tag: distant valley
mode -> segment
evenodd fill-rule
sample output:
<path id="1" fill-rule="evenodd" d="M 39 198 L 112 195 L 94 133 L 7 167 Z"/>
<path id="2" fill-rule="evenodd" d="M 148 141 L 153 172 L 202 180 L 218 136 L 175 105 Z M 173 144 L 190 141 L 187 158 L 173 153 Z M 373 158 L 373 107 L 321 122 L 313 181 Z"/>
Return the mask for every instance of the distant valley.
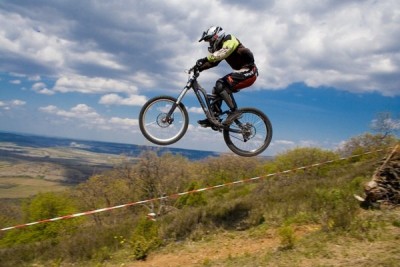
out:
<path id="1" fill-rule="evenodd" d="M 102 172 L 110 168 L 123 161 L 128 161 L 135 162 L 142 152 L 147 151 L 154 151 L 160 154 L 166 153 L 179 154 L 191 160 L 198 160 L 212 156 L 218 156 L 219 154 L 215 152 L 179 149 L 166 147 L 157 147 L 94 141 L 39 136 L 24 134 L 0 132 L 0 198 L 15 198 L 24 197 L 45 191 L 61 190 L 70 185 L 74 185 L 86 180 L 91 176 Z"/>

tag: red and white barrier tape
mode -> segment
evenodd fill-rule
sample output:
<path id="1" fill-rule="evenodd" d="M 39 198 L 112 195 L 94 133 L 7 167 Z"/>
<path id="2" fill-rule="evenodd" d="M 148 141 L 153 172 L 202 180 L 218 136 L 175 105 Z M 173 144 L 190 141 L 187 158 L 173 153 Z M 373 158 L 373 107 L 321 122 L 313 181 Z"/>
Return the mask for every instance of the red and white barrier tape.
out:
<path id="1" fill-rule="evenodd" d="M 362 153 L 362 154 L 355 155 L 348 157 L 343 157 L 335 160 L 331 160 L 323 162 L 300 167 L 270 174 L 236 181 L 208 187 L 174 194 L 166 196 L 145 200 L 124 204 L 111 207 L 103 208 L 90 211 L 63 216 L 58 217 L 50 219 L 46 219 L 34 222 L 13 226 L 0 229 L 0 231 L 5 231 L 18 228 L 21 228 L 38 224 L 57 221 L 61 220 L 74 218 L 93 214 L 112 210 L 126 207 L 138 205 L 171 198 L 178 198 L 184 195 L 202 192 L 232 185 L 243 184 L 241 183 L 251 182 L 278 175 L 297 171 L 320 166 L 338 161 L 344 160 L 357 157 L 364 155 L 382 151 L 385 149 L 380 149 L 375 151 Z"/>

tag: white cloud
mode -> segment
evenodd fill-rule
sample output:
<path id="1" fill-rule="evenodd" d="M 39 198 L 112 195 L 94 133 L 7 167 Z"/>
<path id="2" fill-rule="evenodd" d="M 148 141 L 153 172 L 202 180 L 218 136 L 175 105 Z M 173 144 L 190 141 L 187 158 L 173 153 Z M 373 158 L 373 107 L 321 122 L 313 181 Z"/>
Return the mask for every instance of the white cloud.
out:
<path id="1" fill-rule="evenodd" d="M 138 121 L 137 119 L 121 118 L 116 117 L 112 117 L 109 121 L 111 124 L 121 126 L 119 127 L 126 128 L 130 128 L 138 125 Z"/>
<path id="2" fill-rule="evenodd" d="M 0 108 L 5 110 L 9 110 L 22 106 L 26 105 L 26 101 L 21 100 L 17 99 L 13 99 L 15 100 L 4 101 L 0 100 Z"/>
<path id="3" fill-rule="evenodd" d="M 21 84 L 21 81 L 19 80 L 13 80 L 9 82 L 12 84 Z"/>
<path id="4" fill-rule="evenodd" d="M 42 82 L 37 82 L 32 85 L 32 90 L 40 94 L 49 95 L 53 95 L 55 92 L 49 89 L 48 89 L 46 84 Z"/>
<path id="5" fill-rule="evenodd" d="M 295 142 L 287 140 L 278 140 L 274 141 L 274 144 L 277 145 L 294 146 L 295 144 Z"/>
<path id="6" fill-rule="evenodd" d="M 41 77 L 39 75 L 35 75 L 33 76 L 29 76 L 28 79 L 30 81 L 36 81 L 37 82 L 41 80 Z"/>
<path id="7" fill-rule="evenodd" d="M 103 96 L 102 96 L 100 100 L 99 101 L 100 104 L 109 105 L 120 105 L 137 106 L 141 106 L 146 103 L 147 99 L 145 96 L 137 95 L 131 95 L 127 98 L 123 98 L 116 94 L 108 94 Z"/>
<path id="8" fill-rule="evenodd" d="M 55 124 L 68 123 L 72 123 L 73 127 L 83 128 L 90 129 L 94 129 L 109 130 L 109 125 L 107 125 L 107 121 L 92 108 L 84 104 L 79 104 L 68 110 L 64 110 L 57 107 L 53 105 L 48 106 L 39 108 L 39 110 L 45 113 L 55 116 L 53 121 Z"/>
<path id="9" fill-rule="evenodd" d="M 148 1 L 139 4 L 135 1 L 100 3 L 96 1 L 80 3 L 72 1 L 68 5 L 58 2 L 39 0 L 34 3 L 15 4 L 11 2 L 4 3 L 5 9 L 0 11 L 0 54 L 6 55 L 0 64 L 0 70 L 14 70 L 24 74 L 39 71 L 36 75 L 54 74 L 60 78 L 59 84 L 72 77 L 91 79 L 102 79 L 110 81 L 129 81 L 143 90 L 176 88 L 183 78 L 183 70 L 191 66 L 197 58 L 206 55 L 206 45 L 197 41 L 202 31 L 212 24 L 218 24 L 239 37 L 241 41 L 253 51 L 260 71 L 260 76 L 254 87 L 271 89 L 284 88 L 294 82 L 304 81 L 311 86 L 329 86 L 355 92 L 378 91 L 385 95 L 400 95 L 400 50 L 397 39 L 400 33 L 400 23 L 397 12 L 400 6 L 398 0 L 375 1 L 371 0 L 361 1 L 317 1 L 309 0 L 298 2 L 292 0 L 272 1 L 253 0 L 244 2 L 207 0 L 199 2 L 166 1 L 162 2 Z M 100 90 L 96 87 L 66 86 L 59 85 L 54 88 L 61 92 L 106 93 L 121 92 L 132 94 L 132 90 L 114 90 L 110 87 Z M 211 71 L 220 75 L 228 69 L 219 68 Z M 79 5 L 79 12 L 72 7 Z M 153 21 L 150 25 L 142 21 Z M 25 68 L 34 65 L 39 68 Z"/>
<path id="10" fill-rule="evenodd" d="M 57 107 L 53 105 L 51 105 L 44 107 L 40 107 L 39 110 L 44 112 L 52 114 L 56 114 L 58 109 Z"/>
<path id="11" fill-rule="evenodd" d="M 63 76 L 58 79 L 52 89 L 55 91 L 65 93 L 71 92 L 88 93 L 99 93 L 120 92 L 130 94 L 137 92 L 137 88 L 133 85 L 127 82 L 118 80 L 108 79 L 97 77 L 93 78 L 85 76 L 75 75 L 70 75 L 68 76 Z"/>
<path id="12" fill-rule="evenodd" d="M 93 109 L 85 104 L 79 104 L 69 109 L 71 110 L 63 110 L 53 105 L 51 105 L 44 107 L 39 108 L 39 110 L 50 114 L 55 115 L 66 118 L 73 118 L 81 120 L 87 120 L 87 121 L 91 120 L 93 124 L 96 120 L 97 122 L 101 122 L 102 120 L 101 116 Z"/>
<path id="13" fill-rule="evenodd" d="M 302 140 L 299 142 L 299 146 L 302 147 L 317 147 L 321 145 L 317 142 L 313 140 Z"/>
<path id="14" fill-rule="evenodd" d="M 176 144 L 182 147 L 188 147 L 191 149 L 207 150 L 214 151 L 226 152 L 230 151 L 224 142 L 223 135 L 219 132 L 211 130 L 211 128 L 204 128 L 196 124 L 189 124 L 187 132 L 183 138 Z"/>
<path id="15" fill-rule="evenodd" d="M 24 74 L 12 72 L 10 72 L 9 75 L 13 77 L 23 78 L 27 76 Z"/>
<path id="16" fill-rule="evenodd" d="M 81 127 L 88 128 L 97 128 L 102 130 L 129 129 L 133 130 L 134 126 L 138 125 L 137 119 L 121 118 L 117 117 L 107 118 L 99 114 L 91 107 L 85 104 L 79 104 L 68 110 L 61 109 L 56 106 L 50 105 L 45 107 L 41 107 L 38 109 L 42 112 L 52 115 L 56 117 L 56 121 L 59 122 L 59 118 L 63 118 L 66 123 L 72 121 L 74 125 Z"/>
<path id="17" fill-rule="evenodd" d="M 111 69 L 122 70 L 124 68 L 113 55 L 98 48 L 93 42 L 70 38 L 67 33 L 74 27 L 76 22 L 62 16 L 54 18 L 54 14 L 45 14 L 49 18 L 57 19 L 57 24 L 47 22 L 42 17 L 34 18 L 34 15 L 25 13 L 23 8 L 19 10 L 22 14 L 0 10 L 0 23 L 4 29 L 0 31 L 0 53 L 15 55 L 8 60 L 13 60 L 21 64 L 23 61 L 41 66 L 41 70 L 51 73 L 76 72 L 74 68 L 82 64 L 96 66 Z M 21 72 L 32 73 L 27 69 L 24 70 L 20 69 Z M 44 8 L 40 12 L 50 11 Z M 59 12 L 62 10 L 53 10 L 53 12 Z M 43 73 L 36 73 L 40 75 Z"/>
<path id="18" fill-rule="evenodd" d="M 26 102 L 21 100 L 15 99 L 17 100 L 13 100 L 9 103 L 13 106 L 22 106 L 26 104 Z"/>
<path id="19" fill-rule="evenodd" d="M 38 92 L 38 93 L 46 95 L 53 95 L 54 93 L 55 92 L 46 88 L 44 88 L 39 91 Z"/>
<path id="20" fill-rule="evenodd" d="M 87 51 L 83 53 L 72 53 L 69 55 L 71 60 L 72 58 L 77 64 L 81 63 L 82 64 L 90 64 L 99 65 L 107 68 L 119 70 L 123 70 L 125 67 L 119 64 L 116 60 L 115 56 L 111 55 L 112 54 L 101 52 Z"/>
<path id="21" fill-rule="evenodd" d="M 280 48 L 267 49 L 274 52 L 271 67 L 272 71 L 276 70 L 279 77 L 287 79 L 281 80 L 275 85 L 285 87 L 289 83 L 296 80 L 305 81 L 311 86 L 330 86 L 352 91 L 369 91 L 376 90 L 386 95 L 400 94 L 397 84 L 399 80 L 393 77 L 399 74 L 400 59 L 399 55 L 400 49 L 398 45 L 393 47 L 394 39 L 400 32 L 399 22 L 395 20 L 393 7 L 399 5 L 391 1 L 385 1 L 375 2 L 371 1 L 355 2 L 350 1 L 346 4 L 341 4 L 330 10 L 325 10 L 327 14 L 319 15 L 316 11 L 317 5 L 308 7 L 297 10 L 295 4 L 287 12 L 294 12 L 292 16 L 283 17 L 286 12 L 274 14 L 278 17 L 281 17 L 287 33 L 280 43 Z M 294 30 L 298 31 L 296 33 L 290 32 Z M 283 76 L 284 71 L 287 75 Z"/>
<path id="22" fill-rule="evenodd" d="M 150 74 L 152 73 L 146 73 L 142 71 L 138 71 L 132 76 L 132 80 L 137 84 L 144 87 L 150 88 L 155 86 L 156 84 L 156 82 L 157 76 L 153 75 Z"/>
<path id="23" fill-rule="evenodd" d="M 190 107 L 189 109 L 188 107 L 188 112 L 198 114 L 204 114 L 204 112 L 202 108 L 200 107 Z"/>

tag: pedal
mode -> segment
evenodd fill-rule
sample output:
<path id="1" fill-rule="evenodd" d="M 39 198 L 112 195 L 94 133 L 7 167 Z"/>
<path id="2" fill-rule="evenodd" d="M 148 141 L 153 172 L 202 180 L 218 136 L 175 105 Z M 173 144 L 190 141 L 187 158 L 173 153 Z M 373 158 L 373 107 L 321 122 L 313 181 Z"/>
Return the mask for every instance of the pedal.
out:
<path id="1" fill-rule="evenodd" d="M 212 127 L 211 125 L 211 128 L 212 130 L 222 132 L 222 131 L 221 127 L 218 127 L 213 125 Z"/>

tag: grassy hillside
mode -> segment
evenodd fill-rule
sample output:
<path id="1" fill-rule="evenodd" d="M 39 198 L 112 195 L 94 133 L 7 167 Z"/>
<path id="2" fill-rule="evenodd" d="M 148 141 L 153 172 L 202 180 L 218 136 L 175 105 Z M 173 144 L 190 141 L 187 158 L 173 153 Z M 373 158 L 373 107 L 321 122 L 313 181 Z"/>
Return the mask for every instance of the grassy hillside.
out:
<path id="1" fill-rule="evenodd" d="M 23 223 L 163 196 L 171 197 L 126 208 L 63 221 L 41 224 L 0 233 L 0 256 L 3 266 L 221 266 L 396 266 L 399 260 L 400 216 L 398 209 L 362 210 L 353 194 L 363 195 L 363 185 L 372 175 L 396 140 L 388 140 L 367 135 L 350 141 L 341 151 L 327 151 L 316 148 L 299 148 L 280 154 L 273 160 L 225 155 L 194 162 L 180 156 L 168 154 L 160 156 L 152 152 L 145 153 L 135 162 L 122 162 L 110 171 L 92 176 L 89 180 L 61 193 L 41 193 L 24 202 L 19 209 L 17 201 L 13 207 L 0 205 L 0 227 Z M 250 182 L 216 188 L 212 190 L 172 197 L 175 193 L 224 184 L 272 173 L 276 175 Z M 330 163 L 290 172 L 283 171 L 329 161 Z M 150 212 L 156 213 L 155 221 L 147 219 Z M 346 160 L 341 160 L 341 156 L 351 156 Z M 367 151 L 375 153 L 362 154 Z"/>

